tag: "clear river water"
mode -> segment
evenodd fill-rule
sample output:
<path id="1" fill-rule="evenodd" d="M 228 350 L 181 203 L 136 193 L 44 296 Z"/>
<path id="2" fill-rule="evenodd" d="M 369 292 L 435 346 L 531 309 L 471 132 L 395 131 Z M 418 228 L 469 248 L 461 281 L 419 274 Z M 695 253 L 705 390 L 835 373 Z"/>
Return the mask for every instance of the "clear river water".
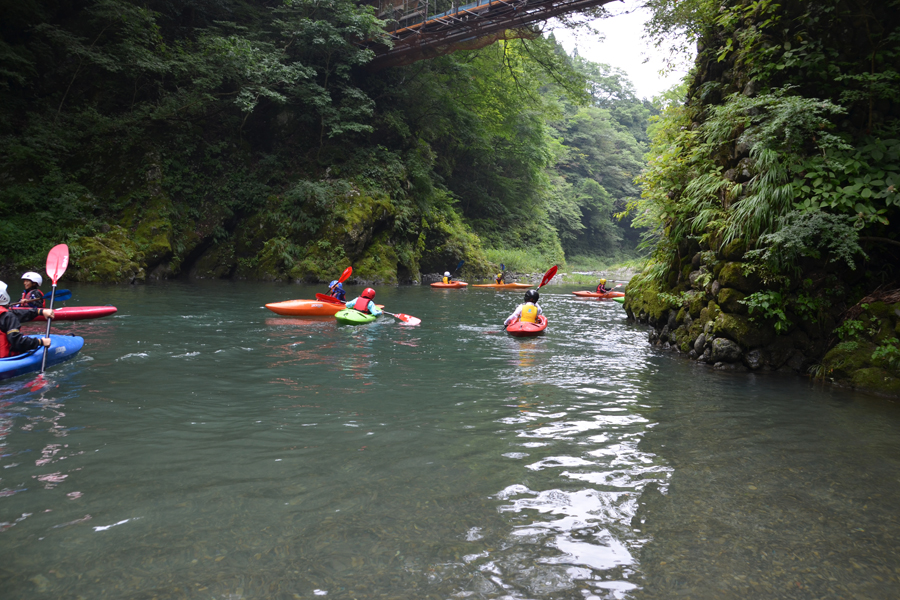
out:
<path id="1" fill-rule="evenodd" d="M 101 320 L 54 324 L 54 332 L 83 335 L 87 344 L 77 359 L 49 370 L 42 383 L 30 375 L 0 383 L 0 599 L 635 599 L 894 599 L 900 597 L 900 409 L 890 401 L 814 384 L 795 375 L 722 373 L 648 346 L 646 328 L 629 322 L 616 302 L 575 299 L 572 286 L 545 286 L 541 304 L 551 324 L 543 338 L 508 337 L 500 323 L 522 299 L 521 291 L 435 290 L 428 287 L 379 287 L 377 300 L 389 310 L 421 317 L 423 324 L 409 328 L 388 315 L 365 327 L 337 326 L 332 318 L 280 317 L 262 307 L 265 302 L 312 297 L 322 287 L 238 282 L 175 282 L 134 286 L 82 286 L 62 282 L 75 294 L 69 305 L 115 304 L 119 313 Z M 348 285 L 348 299 L 363 288 Z"/>

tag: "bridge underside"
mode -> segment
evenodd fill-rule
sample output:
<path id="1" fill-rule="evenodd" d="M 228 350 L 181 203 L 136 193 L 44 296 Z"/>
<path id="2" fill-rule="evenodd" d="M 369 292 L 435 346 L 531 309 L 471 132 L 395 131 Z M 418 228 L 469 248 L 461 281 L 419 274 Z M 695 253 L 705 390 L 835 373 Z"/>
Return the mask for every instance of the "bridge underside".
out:
<path id="1" fill-rule="evenodd" d="M 429 15 L 429 0 L 382 0 L 377 9 L 379 18 L 385 19 L 392 28 L 387 34 L 394 47 L 373 41 L 366 45 L 376 52 L 376 57 L 368 66 L 373 70 L 409 64 L 459 50 L 481 48 L 500 39 L 528 36 L 523 32 L 508 31 L 563 14 L 605 5 L 616 0 L 480 0 L 460 6 L 455 0 L 449 11 Z"/>

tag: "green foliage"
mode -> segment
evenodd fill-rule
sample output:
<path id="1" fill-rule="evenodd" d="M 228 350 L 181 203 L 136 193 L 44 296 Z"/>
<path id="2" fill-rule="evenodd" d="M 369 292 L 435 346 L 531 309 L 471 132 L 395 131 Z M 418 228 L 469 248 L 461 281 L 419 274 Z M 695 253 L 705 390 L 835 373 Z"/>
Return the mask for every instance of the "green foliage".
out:
<path id="1" fill-rule="evenodd" d="M 761 236 L 758 242 L 759 249 L 747 252 L 745 258 L 750 262 L 762 266 L 762 274 L 765 279 L 774 279 L 778 274 L 795 273 L 800 259 L 805 257 L 819 259 L 825 255 L 829 256 L 829 262 L 843 261 L 850 269 L 855 269 L 855 261 L 857 256 L 867 257 L 857 242 L 858 234 L 851 217 L 821 212 L 800 212 L 796 211 L 778 219 L 776 232 Z"/>
<path id="2" fill-rule="evenodd" d="M 767 290 L 754 293 L 739 301 L 748 307 L 751 320 L 756 322 L 763 321 L 771 321 L 777 333 L 786 333 L 794 325 L 786 313 L 787 297 L 778 291 Z"/>
<path id="3" fill-rule="evenodd" d="M 884 340 L 880 343 L 871 356 L 873 363 L 877 364 L 882 363 L 886 365 L 890 368 L 896 370 L 900 369 L 900 341 L 895 336 Z"/>
<path id="4" fill-rule="evenodd" d="M 835 329 L 835 332 L 841 340 L 852 340 L 860 337 L 866 330 L 864 322 L 856 319 L 846 319 L 839 327 Z"/>

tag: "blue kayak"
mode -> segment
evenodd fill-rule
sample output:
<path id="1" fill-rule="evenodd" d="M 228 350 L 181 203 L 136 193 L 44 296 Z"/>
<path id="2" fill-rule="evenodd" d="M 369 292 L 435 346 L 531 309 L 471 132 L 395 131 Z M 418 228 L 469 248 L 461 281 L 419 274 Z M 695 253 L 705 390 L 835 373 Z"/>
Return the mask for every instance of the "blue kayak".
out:
<path id="1" fill-rule="evenodd" d="M 40 371 L 44 352 L 42 346 L 36 350 L 12 357 L 0 359 L 0 379 L 6 379 L 32 372 Z M 51 345 L 48 351 L 47 362 L 47 367 L 58 364 L 75 357 L 84 345 L 83 337 L 50 334 Z M 33 335 L 28 337 L 40 338 L 44 335 Z"/>

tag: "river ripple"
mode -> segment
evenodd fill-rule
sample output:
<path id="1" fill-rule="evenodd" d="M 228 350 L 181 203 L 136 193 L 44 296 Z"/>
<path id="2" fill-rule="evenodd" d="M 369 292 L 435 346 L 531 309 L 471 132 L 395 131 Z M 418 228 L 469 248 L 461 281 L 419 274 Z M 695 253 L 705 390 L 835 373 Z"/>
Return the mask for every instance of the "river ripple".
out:
<path id="1" fill-rule="evenodd" d="M 406 327 L 389 317 L 367 327 L 336 327 L 330 319 L 281 318 L 260 307 L 265 301 L 312 296 L 312 287 L 223 282 L 126 287 L 72 286 L 78 304 L 117 304 L 115 318 L 55 326 L 56 331 L 82 334 L 88 341 L 80 359 L 53 369 L 42 386 L 25 377 L 0 385 L 0 583 L 4 598 L 674 598 L 896 598 L 900 592 L 895 499 L 900 491 L 900 417 L 895 404 L 839 390 L 821 389 L 793 376 L 718 373 L 647 346 L 645 329 L 626 323 L 619 304 L 576 299 L 562 286 L 542 289 L 542 304 L 551 321 L 547 335 L 536 339 L 510 339 L 499 325 L 520 299 L 520 292 L 380 287 L 378 299 L 390 310 L 423 318 L 423 326 Z"/>

